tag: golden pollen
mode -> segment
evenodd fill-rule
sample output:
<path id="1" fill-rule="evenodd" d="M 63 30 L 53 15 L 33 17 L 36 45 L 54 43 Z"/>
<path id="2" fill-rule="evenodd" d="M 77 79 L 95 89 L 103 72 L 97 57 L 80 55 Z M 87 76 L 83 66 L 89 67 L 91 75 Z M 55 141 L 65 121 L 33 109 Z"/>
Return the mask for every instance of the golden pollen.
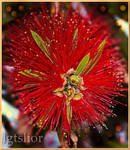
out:
<path id="1" fill-rule="evenodd" d="M 80 92 L 87 89 L 84 87 L 83 86 L 84 82 L 83 84 L 83 80 L 82 77 L 78 76 L 74 74 L 75 72 L 73 68 L 72 68 L 66 73 L 61 75 L 61 78 L 65 79 L 64 80 L 63 87 L 61 88 L 57 88 L 59 89 L 54 90 L 54 94 L 60 97 L 61 97 L 65 96 L 66 98 L 66 102 L 67 106 L 69 104 L 71 99 L 76 100 L 80 100 L 83 96 L 84 95 Z"/>

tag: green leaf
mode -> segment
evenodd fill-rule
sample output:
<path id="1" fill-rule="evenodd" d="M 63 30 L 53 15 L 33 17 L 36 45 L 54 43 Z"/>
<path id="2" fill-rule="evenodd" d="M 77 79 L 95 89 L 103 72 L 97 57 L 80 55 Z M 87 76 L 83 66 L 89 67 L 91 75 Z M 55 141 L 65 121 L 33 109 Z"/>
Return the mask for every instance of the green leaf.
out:
<path id="1" fill-rule="evenodd" d="M 78 28 L 77 28 L 74 33 L 72 43 L 72 49 L 73 51 L 76 47 L 78 42 Z"/>
<path id="2" fill-rule="evenodd" d="M 53 63 L 53 62 L 50 57 L 49 54 L 50 56 L 50 52 L 46 46 L 45 42 L 44 42 L 40 36 L 35 32 L 31 30 L 30 32 L 31 32 L 33 38 L 38 46 L 45 54 L 52 63 Z"/>
<path id="3" fill-rule="evenodd" d="M 104 46 L 106 42 L 106 40 L 105 40 L 100 44 L 98 52 L 100 52 Z"/>
<path id="4" fill-rule="evenodd" d="M 88 69 L 88 71 L 85 73 L 85 75 L 88 74 L 92 69 L 95 66 L 102 54 L 101 50 L 103 50 L 103 47 L 104 47 L 105 43 L 107 42 L 104 40 L 100 45 L 96 56 L 94 57 L 94 59 L 91 61 L 94 62 L 91 67 Z M 100 53 L 101 52 L 101 53 Z M 95 62 L 94 61 L 95 61 Z"/>
<path id="5" fill-rule="evenodd" d="M 37 85 L 34 83 L 35 84 L 31 83 L 33 84 L 29 83 L 31 84 L 26 84 L 25 87 L 30 87 L 28 86 Z"/>
<path id="6" fill-rule="evenodd" d="M 101 53 L 99 56 L 89 69 L 85 74 L 85 75 L 89 73 L 96 64 L 98 61 L 101 55 Z"/>
<path id="7" fill-rule="evenodd" d="M 25 72 L 33 76 L 38 77 L 39 77 L 39 75 L 35 73 L 33 73 L 29 70 L 24 70 Z"/>
<path id="8" fill-rule="evenodd" d="M 43 118 L 43 116 L 42 116 L 38 123 L 36 125 L 40 128 Z"/>
<path id="9" fill-rule="evenodd" d="M 87 70 L 86 65 L 87 65 L 89 61 L 90 53 L 88 53 L 81 61 L 78 66 L 75 72 L 75 75 L 79 76 L 77 75 L 82 75 L 82 74 L 85 70 L 84 71 L 85 67 Z"/>
<path id="10" fill-rule="evenodd" d="M 25 71 L 20 71 L 19 73 L 25 76 L 29 76 L 28 77 L 30 76 L 25 73 L 23 72 Z"/>
<path id="11" fill-rule="evenodd" d="M 73 41 L 74 40 L 75 40 L 78 35 L 78 28 L 77 28 L 74 33 Z"/>
<path id="12" fill-rule="evenodd" d="M 46 37 L 46 38 L 48 42 L 50 46 L 51 44 L 51 42 L 48 37 Z M 57 61 L 57 58 L 54 52 L 53 54 L 54 56 Z"/>
<path id="13" fill-rule="evenodd" d="M 91 59 L 86 66 L 84 70 L 83 70 L 81 75 L 85 72 L 90 65 L 92 61 L 92 59 Z"/>
<path id="14" fill-rule="evenodd" d="M 70 122 L 70 121 L 72 117 L 72 109 L 70 107 L 70 103 L 68 103 L 67 106 L 67 119 L 69 124 Z"/>
<path id="15" fill-rule="evenodd" d="M 104 40 L 99 46 L 99 48 L 97 54 L 94 58 L 93 60 L 94 62 L 96 58 L 101 51 L 101 49 L 102 51 L 106 41 Z"/>
<path id="16" fill-rule="evenodd" d="M 39 75 L 35 73 L 33 73 L 29 70 L 23 70 L 25 71 L 20 71 L 19 73 L 25 76 L 29 76 L 27 77 L 32 76 L 39 77 Z"/>

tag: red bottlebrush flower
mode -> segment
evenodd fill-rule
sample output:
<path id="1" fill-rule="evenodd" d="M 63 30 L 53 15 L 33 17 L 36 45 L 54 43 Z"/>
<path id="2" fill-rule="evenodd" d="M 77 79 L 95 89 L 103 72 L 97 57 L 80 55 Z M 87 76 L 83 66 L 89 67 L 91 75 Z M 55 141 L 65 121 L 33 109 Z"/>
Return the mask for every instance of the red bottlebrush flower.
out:
<path id="1" fill-rule="evenodd" d="M 70 8 L 66 17 L 62 11 L 61 11 L 56 14 L 49 14 L 44 8 L 39 12 L 32 12 L 24 17 L 20 20 L 16 20 L 16 24 L 11 25 L 8 35 L 9 42 L 6 43 L 9 57 L 8 65 L 14 68 L 8 76 L 9 81 L 13 87 L 12 91 L 19 93 L 19 100 L 21 103 L 20 107 L 24 113 L 28 114 L 30 120 L 39 125 L 40 129 L 45 128 L 49 126 L 50 130 L 60 130 L 62 134 L 65 133 L 70 134 L 72 127 L 77 128 L 81 126 L 83 122 L 86 122 L 89 126 L 104 125 L 103 120 L 103 116 L 107 117 L 113 115 L 111 107 L 118 103 L 120 103 L 112 98 L 116 95 L 120 95 L 118 91 L 124 90 L 121 86 L 123 82 L 120 72 L 121 64 L 121 58 L 119 50 L 116 45 L 121 41 L 112 37 L 112 33 L 107 24 L 101 21 L 101 17 L 94 20 L 90 20 L 91 14 L 86 18 L 82 18 L 79 13 L 74 11 Z"/>

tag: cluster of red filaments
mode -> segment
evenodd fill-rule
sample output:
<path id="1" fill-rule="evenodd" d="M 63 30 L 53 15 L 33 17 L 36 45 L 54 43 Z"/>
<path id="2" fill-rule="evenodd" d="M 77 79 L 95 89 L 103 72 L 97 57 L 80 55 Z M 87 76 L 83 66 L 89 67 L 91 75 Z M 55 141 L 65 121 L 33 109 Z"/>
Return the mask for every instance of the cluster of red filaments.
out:
<path id="1" fill-rule="evenodd" d="M 103 117 L 113 116 L 111 107 L 118 103 L 120 103 L 112 98 L 116 95 L 120 95 L 118 91 L 124 90 L 120 85 L 124 82 L 120 72 L 122 65 L 121 55 L 116 45 L 120 43 L 120 39 L 114 39 L 111 31 L 108 25 L 100 17 L 93 19 L 94 18 L 93 14 L 88 14 L 87 18 L 81 17 L 79 13 L 76 12 L 70 7 L 66 17 L 62 11 L 60 11 L 56 14 L 49 14 L 42 5 L 42 11 L 38 12 L 32 12 L 31 14 L 27 15 L 20 20 L 16 20 L 17 23 L 11 25 L 7 38 L 10 40 L 5 43 L 9 57 L 8 64 L 10 67 L 14 67 L 13 71 L 8 74 L 9 80 L 13 88 L 12 91 L 19 93 L 19 97 L 20 109 L 30 117 L 30 121 L 39 126 L 40 130 L 49 126 L 50 130 L 48 131 L 54 130 L 61 131 L 62 135 L 65 131 L 69 135 L 72 128 L 78 128 L 82 126 L 82 123 L 86 122 L 88 126 L 93 126 L 94 128 L 97 124 L 100 126 L 104 125 L 103 121 Z"/>

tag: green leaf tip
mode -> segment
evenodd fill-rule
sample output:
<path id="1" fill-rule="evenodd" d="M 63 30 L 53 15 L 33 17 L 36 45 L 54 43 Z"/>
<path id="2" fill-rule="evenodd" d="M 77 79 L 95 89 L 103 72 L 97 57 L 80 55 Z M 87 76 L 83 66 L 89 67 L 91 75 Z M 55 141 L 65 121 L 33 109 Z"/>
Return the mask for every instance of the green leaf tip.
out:
<path id="1" fill-rule="evenodd" d="M 75 72 L 75 75 L 79 76 L 77 75 L 82 75 L 83 73 L 84 71 L 85 73 L 86 68 L 87 70 L 86 65 L 87 65 L 89 61 L 90 53 L 88 53 L 81 61 L 78 66 Z"/>
<path id="2" fill-rule="evenodd" d="M 70 103 L 68 103 L 67 106 L 67 118 L 69 125 L 70 123 L 70 121 L 72 117 L 72 109 L 70 107 Z"/>
<path id="3" fill-rule="evenodd" d="M 29 70 L 25 70 L 18 72 L 23 75 L 28 77 L 31 76 L 39 77 L 39 75 L 35 73 L 33 73 Z"/>
<path id="4" fill-rule="evenodd" d="M 78 35 L 78 28 L 77 28 L 74 33 L 73 41 L 74 40 L 75 40 Z"/>
<path id="5" fill-rule="evenodd" d="M 30 31 L 31 33 L 33 38 L 38 46 L 44 53 L 52 63 L 53 63 L 53 62 L 49 55 L 50 55 L 50 51 L 49 50 L 46 46 L 46 44 L 39 35 L 35 32 L 31 30 Z"/>
<path id="6" fill-rule="evenodd" d="M 99 46 L 97 54 L 94 58 L 93 61 L 91 58 L 92 64 L 91 66 L 85 74 L 85 75 L 89 73 L 96 64 L 100 58 L 101 57 L 103 48 L 106 42 L 106 40 L 104 40 Z"/>
<path id="7" fill-rule="evenodd" d="M 100 52 L 103 48 L 106 42 L 106 40 L 105 40 L 99 45 L 99 49 L 98 52 Z"/>

